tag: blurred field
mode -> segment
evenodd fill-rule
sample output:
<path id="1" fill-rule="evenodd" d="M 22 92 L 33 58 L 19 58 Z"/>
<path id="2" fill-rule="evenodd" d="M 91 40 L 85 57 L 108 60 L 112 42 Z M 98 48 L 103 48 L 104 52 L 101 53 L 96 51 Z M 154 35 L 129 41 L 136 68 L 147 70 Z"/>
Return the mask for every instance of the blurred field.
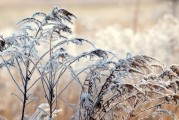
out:
<path id="1" fill-rule="evenodd" d="M 37 1 L 33 0 L 29 1 L 25 0 L 14 0 L 10 2 L 2 1 L 0 3 L 0 29 L 1 33 L 6 34 L 8 33 L 3 29 L 13 29 L 18 20 L 20 20 L 25 17 L 29 16 L 33 13 L 37 11 L 42 11 L 47 12 L 52 9 L 54 5 L 55 6 L 63 7 L 74 13 L 78 18 L 76 21 L 79 24 L 75 25 L 76 27 L 76 32 L 79 33 L 85 32 L 89 33 L 88 28 L 87 30 L 84 28 L 90 27 L 94 29 L 97 27 L 103 27 L 108 26 L 113 24 L 117 24 L 123 27 L 132 27 L 135 9 L 135 0 L 132 0 L 127 2 L 124 0 L 119 1 L 117 0 L 113 0 L 109 2 L 107 0 L 105 1 L 100 0 L 98 1 L 82 1 L 77 0 L 73 1 L 67 0 L 69 1 L 62 1 L 64 0 L 59 1 L 41 0 Z M 141 2 L 140 11 L 139 25 L 139 29 L 142 29 L 147 28 L 156 23 L 157 20 L 165 14 L 170 13 L 170 6 L 167 1 L 159 2 L 161 1 L 155 2 L 151 0 L 146 0 Z M 93 21 L 96 21 L 93 23 L 93 27 L 92 24 Z M 79 26 L 77 25 L 80 24 Z"/>
<path id="2" fill-rule="evenodd" d="M 48 13 L 53 7 L 53 6 L 57 6 L 65 8 L 70 11 L 77 16 L 78 19 L 74 20 L 74 27 L 73 25 L 74 32 L 74 36 L 76 36 L 84 38 L 94 42 L 97 46 L 97 47 L 118 52 L 123 58 L 127 52 L 134 54 L 146 54 L 155 57 L 163 62 L 167 64 L 173 64 L 171 63 L 179 64 L 178 57 L 179 59 L 179 38 L 178 34 L 179 30 L 179 22 L 177 16 L 173 17 L 172 12 L 171 3 L 167 1 L 157 0 L 141 0 L 140 7 L 138 13 L 137 29 L 137 33 L 135 35 L 133 31 L 134 21 L 136 16 L 135 11 L 136 7 L 135 5 L 137 1 L 133 0 L 67 0 L 8 0 L 0 0 L 0 34 L 6 36 L 11 35 L 17 28 L 16 23 L 23 18 L 31 16 L 34 12 L 41 11 Z M 5 72 L 1 70 L 0 75 L 0 115 L 4 116 L 9 120 L 13 120 L 18 117 L 19 113 L 17 111 L 19 104 L 18 100 L 14 96 L 10 96 L 12 91 L 16 91 L 16 87 Z M 73 90 L 77 88 L 75 83 L 70 87 L 74 89 L 68 89 L 62 95 L 65 99 L 71 103 L 78 103 L 79 94 Z M 70 115 L 75 111 L 69 109 L 60 102 L 60 106 L 63 111 L 59 115 L 57 119 L 60 120 L 66 120 L 70 119 Z M 37 87 L 33 90 L 34 96 L 39 96 L 40 98 L 37 102 L 32 104 L 33 108 L 27 110 L 29 114 L 33 113 L 39 103 L 44 102 L 43 95 L 36 92 L 41 88 Z M 179 110 L 175 108 L 177 113 Z"/>

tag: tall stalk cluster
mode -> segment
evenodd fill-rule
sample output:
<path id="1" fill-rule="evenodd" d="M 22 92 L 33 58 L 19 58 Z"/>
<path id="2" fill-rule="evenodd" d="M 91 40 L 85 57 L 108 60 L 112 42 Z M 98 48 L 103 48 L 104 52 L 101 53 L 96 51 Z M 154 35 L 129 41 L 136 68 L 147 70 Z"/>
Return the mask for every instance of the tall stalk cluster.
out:
<path id="1" fill-rule="evenodd" d="M 63 102 L 73 108 L 76 112 L 72 118 L 78 120 L 99 120 L 104 119 L 108 120 L 119 119 L 123 120 L 142 119 L 163 119 L 165 115 L 171 116 L 174 120 L 178 118 L 173 112 L 166 108 L 167 105 L 178 104 L 179 97 L 178 93 L 179 87 L 179 66 L 174 65 L 167 67 L 162 63 L 154 58 L 144 55 L 139 55 L 133 56 L 128 53 L 126 58 L 122 59 L 116 54 L 110 51 L 103 50 L 95 47 L 96 46 L 89 41 L 81 38 L 69 38 L 68 35 L 72 33 L 70 26 L 73 23 L 71 18 L 77 18 L 73 14 L 64 9 L 56 7 L 48 14 L 38 12 L 29 17 L 18 22 L 20 29 L 10 37 L 0 37 L 0 55 L 1 59 L 0 68 L 5 67 L 19 91 L 19 93 L 11 93 L 15 96 L 22 102 L 21 111 L 21 120 L 30 119 L 28 120 L 50 119 L 54 119 L 59 108 L 59 99 L 63 101 L 61 94 L 67 89 L 74 80 L 79 86 L 81 91 L 79 100 L 79 104 L 74 107 L 68 103 Z M 46 103 L 39 106 L 36 112 L 32 115 L 27 116 L 26 109 L 30 103 L 37 99 L 30 92 L 37 83 L 41 83 L 44 96 Z M 63 83 L 67 75 L 71 78 L 66 86 L 60 90 L 60 83 Z M 80 54 L 74 54 L 69 45 L 75 45 L 80 50 Z M 17 79 L 12 72 L 13 68 L 17 70 L 20 77 Z M 86 45 L 90 46 L 89 49 L 83 49 L 82 45 Z M 76 67 L 79 63 L 81 67 Z M 48 110 L 44 109 L 47 106 Z M 83 74 L 83 77 L 79 77 Z"/>

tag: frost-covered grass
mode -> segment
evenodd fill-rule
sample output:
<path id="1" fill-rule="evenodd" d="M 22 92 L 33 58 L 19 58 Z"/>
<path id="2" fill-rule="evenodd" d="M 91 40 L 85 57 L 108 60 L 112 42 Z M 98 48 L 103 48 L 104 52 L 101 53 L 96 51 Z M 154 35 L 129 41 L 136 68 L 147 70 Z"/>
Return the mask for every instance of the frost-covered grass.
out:
<path id="1" fill-rule="evenodd" d="M 104 49 L 116 51 L 122 56 L 123 56 L 128 52 L 130 52 L 134 54 L 146 54 L 155 57 L 168 64 L 168 65 L 173 63 L 178 64 L 178 57 L 179 47 L 177 46 L 179 42 L 178 31 L 179 33 L 179 20 L 171 15 L 164 15 L 163 17 L 158 20 L 157 24 L 154 25 L 150 27 L 149 28 L 135 34 L 134 34 L 132 29 L 123 28 L 116 24 L 107 27 L 102 29 L 96 30 L 94 37 L 97 46 L 103 46 Z M 105 44 L 109 44 L 109 46 L 107 45 Z"/>
<path id="2" fill-rule="evenodd" d="M 71 27 L 72 21 L 76 16 L 64 9 L 56 7 L 49 13 L 38 12 L 29 17 L 18 22 L 19 28 L 11 37 L 5 37 L 1 36 L 0 43 L 0 54 L 1 60 L 0 67 L 7 71 L 18 91 L 14 91 L 12 94 L 19 100 L 19 106 L 15 107 L 15 111 L 19 110 L 17 117 L 22 120 L 50 119 L 54 119 L 63 112 L 65 113 L 68 109 L 72 110 L 71 119 L 81 120 L 122 119 L 126 120 L 137 119 L 163 119 L 167 117 L 177 120 L 179 116 L 173 111 L 167 107 L 170 106 L 177 108 L 179 97 L 178 93 L 179 87 L 179 66 L 175 65 L 167 66 L 161 62 L 154 58 L 146 55 L 133 55 L 134 50 L 129 51 L 132 53 L 127 53 L 126 58 L 122 58 L 119 54 L 113 53 L 110 49 L 98 48 L 88 40 L 81 38 L 73 38 L 68 34 L 72 34 Z M 162 49 L 158 50 L 157 48 L 162 47 L 170 41 L 177 40 L 177 34 L 171 31 L 178 31 L 178 20 L 169 16 L 165 18 L 157 25 L 144 34 L 135 34 L 119 30 L 114 28 L 98 31 L 97 35 L 98 39 L 103 39 L 106 45 L 111 43 L 111 39 L 117 40 L 113 47 L 117 47 L 119 50 L 124 49 L 125 51 L 125 46 L 138 45 L 136 51 L 143 51 L 152 47 L 150 44 L 154 44 L 157 40 L 160 40 L 162 44 L 157 43 L 154 47 L 153 51 L 149 51 L 153 54 L 159 52 L 171 52 L 168 50 Z M 68 101 L 66 98 L 70 97 L 69 89 L 77 95 L 78 102 Z M 30 115 L 28 109 L 36 108 Z M 141 41 L 148 42 L 144 45 L 141 44 Z M 31 105 L 36 101 L 36 107 Z M 128 41 L 133 41 L 130 45 Z M 75 48 L 78 52 L 74 52 Z M 16 75 L 14 74 L 14 70 L 16 71 Z M 43 103 L 42 101 L 37 99 L 43 99 Z M 75 87 L 70 85 L 75 84 Z M 64 104 L 66 107 L 63 109 Z M 151 39 L 157 39 L 154 41 Z M 6 119 L 2 117 L 1 119 Z"/>

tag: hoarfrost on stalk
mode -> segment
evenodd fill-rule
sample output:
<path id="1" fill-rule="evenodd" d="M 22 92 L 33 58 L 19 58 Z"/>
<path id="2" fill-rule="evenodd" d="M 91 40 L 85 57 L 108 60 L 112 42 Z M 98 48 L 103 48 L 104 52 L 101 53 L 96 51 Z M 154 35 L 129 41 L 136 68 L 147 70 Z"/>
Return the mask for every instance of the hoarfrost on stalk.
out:
<path id="1" fill-rule="evenodd" d="M 70 40 L 72 41 L 72 42 L 78 45 L 82 45 L 84 43 L 82 43 L 84 39 L 78 38 L 74 38 Z"/>
<path id="2" fill-rule="evenodd" d="M 80 97 L 80 103 L 81 103 L 83 108 L 88 109 L 92 107 L 93 102 L 89 93 L 85 92 L 86 93 L 83 92 Z"/>

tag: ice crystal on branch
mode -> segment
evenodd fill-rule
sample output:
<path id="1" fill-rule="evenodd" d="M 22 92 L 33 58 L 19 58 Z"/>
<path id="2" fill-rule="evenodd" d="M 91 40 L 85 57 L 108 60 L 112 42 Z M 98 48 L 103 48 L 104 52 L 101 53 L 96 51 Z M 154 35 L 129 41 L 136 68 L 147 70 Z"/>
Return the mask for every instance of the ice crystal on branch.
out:
<path id="1" fill-rule="evenodd" d="M 118 54 L 95 47 L 95 45 L 89 41 L 82 38 L 71 38 L 67 35 L 73 33 L 70 26 L 73 22 L 72 19 L 77 17 L 76 16 L 64 9 L 56 7 L 48 14 L 42 12 L 38 12 L 29 17 L 22 20 L 17 24 L 21 26 L 19 30 L 11 36 L 6 38 L 0 35 L 0 57 L 1 59 L 0 68 L 5 67 L 19 91 L 20 94 L 12 93 L 22 104 L 22 109 L 21 120 L 26 119 L 26 107 L 37 98 L 30 94 L 32 88 L 40 82 L 46 104 L 42 104 L 32 116 L 28 116 L 28 119 L 32 120 L 39 119 L 52 119 L 56 116 L 59 109 L 59 99 L 64 104 L 73 109 L 76 113 L 72 119 L 83 120 L 99 120 L 104 119 L 108 120 L 117 119 L 125 120 L 136 119 L 154 119 L 158 118 L 162 119 L 166 115 L 176 119 L 178 118 L 173 112 L 166 108 L 167 105 L 178 105 L 179 99 L 179 65 L 174 65 L 167 67 L 162 63 L 154 58 L 144 55 L 138 55 L 132 56 L 129 52 L 124 60 L 117 55 Z M 62 94 L 70 85 L 73 81 L 76 82 L 81 91 L 79 99 L 79 105 L 72 105 L 62 98 Z M 80 54 L 73 54 L 70 45 L 72 44 L 80 50 Z M 19 81 L 12 73 L 12 67 L 18 70 Z M 84 50 L 81 48 L 84 45 L 89 45 L 90 49 Z M 61 89 L 61 83 L 67 82 L 65 87 Z"/>
<path id="2" fill-rule="evenodd" d="M 170 116 L 174 119 L 177 119 L 176 115 L 171 111 L 165 108 L 167 104 L 178 104 L 178 85 L 177 69 L 178 67 L 174 65 L 168 68 L 165 68 L 164 64 L 153 58 L 148 56 L 142 55 L 138 55 L 134 56 L 126 57 L 126 59 L 121 59 L 117 62 L 110 62 L 110 66 L 107 70 L 102 68 L 98 69 L 97 65 L 91 70 L 86 79 L 83 86 L 84 86 L 81 96 L 85 96 L 82 94 L 86 94 L 90 96 L 90 107 L 85 107 L 83 98 L 80 102 L 81 103 L 80 114 L 81 119 L 116 119 L 114 118 L 123 120 L 134 119 L 161 118 L 166 115 Z M 158 74 L 154 74 L 156 68 L 159 68 Z M 105 70 L 105 77 L 98 77 L 103 75 Z M 166 73 L 169 69 L 171 73 Z M 99 76 L 96 76 L 95 72 L 97 72 Z M 143 116 L 144 113 L 147 116 Z M 88 97 L 85 98 L 88 99 Z"/>

